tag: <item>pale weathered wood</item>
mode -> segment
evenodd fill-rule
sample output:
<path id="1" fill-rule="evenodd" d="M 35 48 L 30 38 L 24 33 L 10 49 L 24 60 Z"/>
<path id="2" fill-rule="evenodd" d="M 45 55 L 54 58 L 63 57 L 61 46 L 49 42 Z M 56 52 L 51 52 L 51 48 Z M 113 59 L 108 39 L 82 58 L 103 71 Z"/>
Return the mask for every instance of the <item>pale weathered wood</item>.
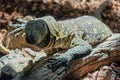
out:
<path id="1" fill-rule="evenodd" d="M 102 43 L 96 47 L 90 55 L 84 58 L 84 60 L 81 59 L 73 61 L 71 65 L 70 64 L 70 68 L 67 73 L 65 77 L 64 78 L 66 80 L 75 80 L 80 79 L 86 74 L 89 72 L 93 71 L 97 69 L 101 66 L 107 64 L 111 64 L 109 63 L 115 62 L 120 60 L 120 34 L 113 34 L 115 35 L 111 35 L 113 36 L 109 38 L 103 43 Z M 61 70 L 61 69 L 66 66 L 64 66 L 59 69 L 58 70 L 54 72 L 46 66 L 50 63 L 46 61 L 46 62 L 42 64 L 43 63 L 37 62 L 35 65 L 30 72 L 31 72 L 30 74 L 23 78 L 23 80 L 59 80 L 63 79 L 63 77 L 65 74 L 66 73 L 62 73 L 61 75 L 59 75 L 56 73 Z"/>
<path id="2" fill-rule="evenodd" d="M 113 34 L 115 35 L 111 35 L 113 36 L 107 39 L 107 40 L 100 44 L 95 48 L 93 50 L 89 56 L 85 57 L 82 59 L 74 60 L 70 65 L 70 67 L 67 73 L 63 72 L 63 73 L 59 75 L 59 74 L 56 73 L 64 68 L 66 68 L 66 66 L 63 66 L 56 71 L 55 72 L 48 68 L 47 65 L 48 64 L 50 63 L 46 61 L 47 59 L 46 60 L 42 60 L 38 61 L 33 64 L 27 64 L 30 63 L 26 61 L 26 62 L 25 66 L 26 65 L 23 69 L 23 71 L 17 73 L 18 76 L 16 76 L 12 73 L 13 74 L 8 74 L 8 75 L 12 75 L 14 77 L 13 80 L 63 80 L 61 79 L 68 80 L 78 80 L 82 78 L 83 76 L 89 72 L 95 71 L 97 69 L 101 66 L 107 64 L 107 65 L 113 62 L 120 61 L 120 34 Z M 7 74 L 5 69 L 6 69 L 6 66 L 8 66 L 10 67 L 7 67 L 8 70 L 9 68 L 11 72 L 12 71 L 11 68 L 12 70 L 12 66 L 14 70 L 14 66 L 12 65 L 10 66 L 10 64 L 16 64 L 13 60 L 13 63 L 11 60 L 11 63 L 10 63 L 5 66 L 4 67 L 2 71 L 6 73 Z M 15 70 L 17 71 L 16 68 Z"/>

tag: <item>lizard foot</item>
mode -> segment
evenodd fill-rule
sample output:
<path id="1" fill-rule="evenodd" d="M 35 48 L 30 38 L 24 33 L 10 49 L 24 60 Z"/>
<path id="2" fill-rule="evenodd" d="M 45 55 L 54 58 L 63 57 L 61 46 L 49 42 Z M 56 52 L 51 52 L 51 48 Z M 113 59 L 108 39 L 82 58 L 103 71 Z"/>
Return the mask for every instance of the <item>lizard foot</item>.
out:
<path id="1" fill-rule="evenodd" d="M 97 48 L 93 49 L 94 50 L 90 53 L 91 54 L 87 56 L 82 59 L 85 60 L 91 57 L 99 57 L 98 61 L 105 59 L 107 59 L 109 57 L 107 53 L 107 51 L 110 49 L 108 48 Z M 104 53 L 105 50 L 106 53 Z"/>
<path id="2" fill-rule="evenodd" d="M 15 34 L 14 38 L 15 37 L 16 37 L 21 33 L 23 33 L 22 37 L 23 36 L 25 35 L 24 32 L 25 27 L 20 27 L 14 30 L 9 32 L 8 34 L 9 36 L 13 34 Z M 17 25 L 17 24 L 16 23 L 16 25 Z"/>
<path id="3" fill-rule="evenodd" d="M 20 23 L 22 24 L 10 24 L 8 25 L 14 28 L 23 27 L 25 27 L 26 23 L 30 20 L 18 19 L 16 20 Z"/>
<path id="4" fill-rule="evenodd" d="M 24 33 L 26 23 L 30 20 L 18 19 L 16 20 L 20 23 L 22 24 L 9 24 L 10 27 L 15 28 L 15 30 L 9 32 L 8 34 L 9 36 L 13 34 L 15 34 L 14 38 L 15 36 L 16 38 L 19 34 L 23 33 L 22 36 L 26 35 Z"/>
<path id="5" fill-rule="evenodd" d="M 68 70 L 67 69 L 67 68 L 70 61 L 66 56 L 67 55 L 63 54 L 58 53 L 54 55 L 53 54 L 53 58 L 52 56 L 48 61 L 50 63 L 46 66 L 49 66 L 47 67 L 53 70 L 54 71 L 55 71 L 59 72 L 57 73 L 60 74 Z M 59 70 L 59 68 L 63 66 L 66 66 L 62 69 L 60 69 L 60 71 L 56 71 L 58 70 Z"/>
<path id="6" fill-rule="evenodd" d="M 119 47 L 120 43 L 120 35 L 118 34 L 113 34 L 113 36 L 112 36 L 106 40 L 106 41 L 100 44 L 95 48 L 94 48 L 90 54 L 91 55 L 89 55 L 82 59 L 84 60 L 90 57 L 94 56 L 98 57 L 104 55 L 105 54 L 109 55 L 106 53 L 110 53 L 108 52 L 113 51 L 120 50 L 120 45 Z"/>

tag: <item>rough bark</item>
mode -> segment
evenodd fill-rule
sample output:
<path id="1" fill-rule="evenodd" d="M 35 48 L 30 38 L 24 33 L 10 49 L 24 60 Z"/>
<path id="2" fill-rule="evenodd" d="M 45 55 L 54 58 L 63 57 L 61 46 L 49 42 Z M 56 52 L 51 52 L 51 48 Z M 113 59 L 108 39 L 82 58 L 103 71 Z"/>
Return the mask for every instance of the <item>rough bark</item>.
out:
<path id="1" fill-rule="evenodd" d="M 80 59 L 76 61 L 73 61 L 68 72 L 65 77 L 65 80 L 78 80 L 82 78 L 88 73 L 94 71 L 100 67 L 104 65 L 109 65 L 114 62 L 116 62 L 120 63 L 119 60 L 120 62 L 120 34 L 113 34 L 115 35 L 111 35 L 113 36 L 109 38 L 104 42 L 100 44 L 95 48 L 94 49 L 90 55 L 86 57 L 82 60 Z"/>
<path id="2" fill-rule="evenodd" d="M 48 63 L 46 58 L 46 60 L 41 60 L 31 64 L 31 60 L 33 60 L 33 58 L 29 58 L 25 56 L 21 55 L 23 57 L 21 58 L 19 55 L 16 61 L 15 62 L 11 60 L 2 67 L 2 74 L 3 80 L 4 76 L 7 76 L 9 78 L 7 79 L 4 80 L 10 80 L 9 77 L 11 77 L 12 75 L 13 80 L 63 80 L 61 79 L 68 80 L 79 80 L 83 78 L 87 73 L 94 71 L 100 67 L 104 65 L 109 65 L 111 63 L 115 62 L 119 62 L 120 60 L 120 34 L 113 34 L 112 37 L 109 38 L 102 43 L 100 44 L 95 48 L 93 50 L 90 55 L 87 56 L 82 59 L 74 60 L 70 65 L 70 67 L 66 74 L 65 72 L 57 75 L 57 72 L 62 70 L 65 66 L 60 67 L 57 71 L 53 71 L 47 67 L 47 64 L 49 64 L 49 61 Z M 19 62 L 19 68 L 14 67 L 15 64 L 18 64 Z M 19 60 L 18 59 L 22 59 L 23 61 Z M 23 64 L 20 63 L 22 62 Z M 19 54 L 19 51 L 18 52 Z"/>

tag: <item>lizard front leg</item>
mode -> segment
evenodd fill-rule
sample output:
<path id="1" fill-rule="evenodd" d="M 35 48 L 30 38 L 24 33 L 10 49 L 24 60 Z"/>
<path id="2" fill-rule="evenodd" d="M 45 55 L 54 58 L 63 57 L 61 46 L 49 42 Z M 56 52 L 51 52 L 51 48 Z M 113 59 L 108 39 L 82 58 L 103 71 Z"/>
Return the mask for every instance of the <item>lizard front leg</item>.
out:
<path id="1" fill-rule="evenodd" d="M 64 53 L 58 53 L 54 55 L 53 56 L 53 57 L 48 60 L 49 62 L 49 63 L 48 67 L 52 69 L 54 71 L 55 71 L 62 66 L 68 66 L 71 60 L 81 58 L 84 56 L 88 55 L 88 52 L 89 54 L 92 50 L 92 49 L 91 45 L 87 42 L 77 37 L 73 39 L 70 46 L 71 46 L 70 49 L 69 49 Z M 64 73 L 65 68 L 63 71 Z M 60 73 L 62 73 L 61 71 Z"/>

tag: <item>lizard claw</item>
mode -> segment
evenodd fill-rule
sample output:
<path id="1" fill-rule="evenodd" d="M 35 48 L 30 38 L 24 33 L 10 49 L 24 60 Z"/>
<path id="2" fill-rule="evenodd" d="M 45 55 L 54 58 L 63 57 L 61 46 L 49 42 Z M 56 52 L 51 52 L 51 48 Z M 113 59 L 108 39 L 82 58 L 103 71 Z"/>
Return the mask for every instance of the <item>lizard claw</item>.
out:
<path id="1" fill-rule="evenodd" d="M 19 34 L 18 32 L 24 31 L 25 29 L 25 27 L 20 27 L 8 33 L 9 36 L 13 34 L 15 34 L 18 33 L 17 35 Z"/>
<path id="2" fill-rule="evenodd" d="M 100 54 L 100 53 L 99 49 L 93 49 L 91 53 L 87 56 L 82 59 L 85 60 L 91 57 L 95 56 L 99 56 Z"/>
<path id="3" fill-rule="evenodd" d="M 91 57 L 100 57 L 104 54 L 100 52 L 102 51 L 98 48 L 99 49 L 96 48 L 94 49 L 93 49 L 91 53 L 87 56 L 82 59 L 85 60 Z"/>
<path id="4" fill-rule="evenodd" d="M 60 75 L 65 73 L 68 69 L 68 67 L 62 67 L 64 66 L 61 67 L 56 71 L 58 76 L 59 75 Z"/>
<path id="5" fill-rule="evenodd" d="M 15 34 L 14 36 L 15 40 L 19 34 L 20 36 L 21 32 L 19 32 Z"/>
<path id="6" fill-rule="evenodd" d="M 10 24 L 8 25 L 14 28 L 21 27 L 25 27 L 26 24 L 25 23 L 23 24 Z"/>
<path id="7" fill-rule="evenodd" d="M 106 49 L 102 48 L 97 48 L 93 49 L 94 50 L 90 53 L 91 54 L 87 56 L 82 59 L 85 60 L 91 57 L 99 57 L 98 61 L 100 61 L 108 58 L 110 56 L 106 53 L 103 52 L 106 51 L 110 48 L 104 48 Z"/>
<path id="8" fill-rule="evenodd" d="M 98 61 L 104 60 L 110 57 L 108 56 L 110 55 L 103 53 L 102 52 L 100 59 L 99 57 Z"/>
<path id="9" fill-rule="evenodd" d="M 25 28 L 26 24 L 29 20 L 22 19 L 18 19 L 16 20 L 22 24 L 10 24 L 8 25 L 14 28 L 16 28 L 16 29 L 8 33 L 9 36 L 13 34 L 15 34 L 15 39 L 22 31 L 24 33 Z M 23 33 L 22 37 L 24 35 Z"/>
<path id="10" fill-rule="evenodd" d="M 9 24 L 9 26 L 13 27 L 13 28 L 17 28 L 17 29 L 16 29 L 8 33 L 9 36 L 13 34 L 15 34 L 15 39 L 21 32 L 25 30 L 25 25 L 26 25 L 26 23 L 22 23 L 22 24 Z M 20 22 L 20 21 L 19 21 Z M 18 28 L 17 27 L 18 27 Z"/>
<path id="11" fill-rule="evenodd" d="M 21 19 L 17 19 L 18 22 L 26 23 L 30 20 Z"/>
<path id="12" fill-rule="evenodd" d="M 48 60 L 49 64 L 48 63 L 48 68 L 52 69 L 54 71 L 59 70 L 59 68 L 63 66 L 67 67 L 70 61 L 65 57 L 63 55 L 65 54 L 56 53 L 58 54 L 56 54 L 51 58 Z M 67 69 L 63 69 L 62 72 L 65 72 L 63 71 Z M 60 72 L 61 74 L 61 71 Z M 58 72 L 58 74 L 59 74 L 59 73 Z"/>

